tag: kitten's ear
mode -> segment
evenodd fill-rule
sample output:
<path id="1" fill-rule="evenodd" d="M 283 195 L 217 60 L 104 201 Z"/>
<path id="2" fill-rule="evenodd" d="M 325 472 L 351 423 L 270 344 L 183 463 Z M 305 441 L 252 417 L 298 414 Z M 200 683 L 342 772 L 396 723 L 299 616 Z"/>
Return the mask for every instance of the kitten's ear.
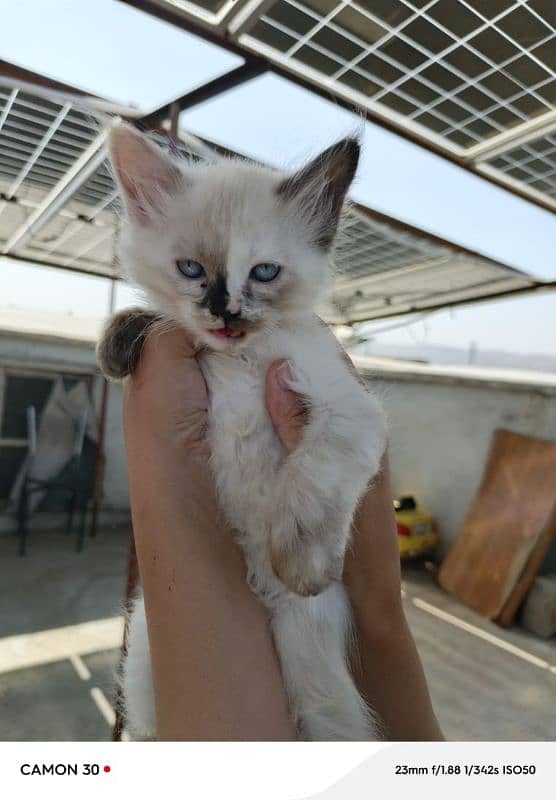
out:
<path id="1" fill-rule="evenodd" d="M 110 157 L 130 218 L 141 224 L 147 224 L 163 211 L 165 199 L 175 193 L 183 183 L 183 176 L 176 163 L 157 146 L 131 126 L 124 124 L 117 124 L 112 127 L 109 138 Z"/>
<path id="2" fill-rule="evenodd" d="M 348 137 L 328 148 L 307 165 L 283 181 L 278 188 L 278 195 L 286 200 L 298 202 L 300 211 L 314 227 L 316 244 L 326 249 L 331 245 L 336 232 L 344 200 L 357 168 L 360 152 L 359 142 L 354 138 Z"/>

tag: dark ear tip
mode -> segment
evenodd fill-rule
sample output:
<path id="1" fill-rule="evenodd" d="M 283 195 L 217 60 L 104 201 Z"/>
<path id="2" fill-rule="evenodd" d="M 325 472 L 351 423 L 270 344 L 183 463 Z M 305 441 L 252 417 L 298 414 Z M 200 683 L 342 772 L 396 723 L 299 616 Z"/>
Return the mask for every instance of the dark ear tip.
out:
<path id="1" fill-rule="evenodd" d="M 361 145 L 359 139 L 355 137 L 351 136 L 346 138 L 343 142 L 344 150 L 350 161 L 357 164 L 360 156 L 361 150 Z"/>
<path id="2" fill-rule="evenodd" d="M 361 144 L 359 138 L 355 136 L 349 136 L 344 140 L 347 149 L 355 153 L 359 153 L 361 149 Z"/>

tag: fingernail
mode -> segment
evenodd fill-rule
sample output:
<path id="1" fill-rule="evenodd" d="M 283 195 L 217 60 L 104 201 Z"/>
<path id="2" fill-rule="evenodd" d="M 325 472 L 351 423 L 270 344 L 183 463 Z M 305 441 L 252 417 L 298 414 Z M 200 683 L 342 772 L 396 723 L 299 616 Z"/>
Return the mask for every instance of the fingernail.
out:
<path id="1" fill-rule="evenodd" d="M 288 361 L 284 361 L 276 370 L 275 374 L 277 382 L 281 389 L 287 391 L 291 391 L 290 384 L 292 380 L 292 374 L 291 370 L 290 365 Z"/>

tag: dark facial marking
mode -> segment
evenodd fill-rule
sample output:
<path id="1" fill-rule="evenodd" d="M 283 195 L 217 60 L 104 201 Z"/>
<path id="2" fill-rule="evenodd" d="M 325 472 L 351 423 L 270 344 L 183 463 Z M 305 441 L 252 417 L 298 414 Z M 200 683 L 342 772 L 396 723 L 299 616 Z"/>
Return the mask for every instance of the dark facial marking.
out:
<path id="1" fill-rule="evenodd" d="M 225 276 L 219 273 L 214 280 L 209 282 L 204 298 L 201 302 L 201 306 L 209 310 L 213 316 L 221 318 L 226 323 L 234 321 L 240 317 L 239 313 L 231 313 L 227 308 L 229 297 L 227 289 Z"/>

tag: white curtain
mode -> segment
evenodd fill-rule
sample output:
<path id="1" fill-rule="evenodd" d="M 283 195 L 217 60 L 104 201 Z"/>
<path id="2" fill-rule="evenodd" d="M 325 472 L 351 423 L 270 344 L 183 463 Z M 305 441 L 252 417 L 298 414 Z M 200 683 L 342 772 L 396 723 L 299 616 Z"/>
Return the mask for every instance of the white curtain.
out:
<path id="1" fill-rule="evenodd" d="M 95 412 L 84 380 L 78 382 L 70 389 L 66 391 L 62 378 L 58 378 L 54 383 L 51 393 L 44 407 L 38 424 L 36 450 L 33 455 L 28 455 L 21 467 L 10 492 L 10 501 L 16 506 L 18 502 L 26 472 L 30 477 L 40 480 L 50 480 L 60 473 L 69 461 L 74 453 L 84 415 L 86 413 L 86 422 L 85 435 L 95 442 L 99 439 Z M 45 492 L 36 492 L 31 495 L 29 502 L 31 510 L 35 509 L 43 499 Z"/>

